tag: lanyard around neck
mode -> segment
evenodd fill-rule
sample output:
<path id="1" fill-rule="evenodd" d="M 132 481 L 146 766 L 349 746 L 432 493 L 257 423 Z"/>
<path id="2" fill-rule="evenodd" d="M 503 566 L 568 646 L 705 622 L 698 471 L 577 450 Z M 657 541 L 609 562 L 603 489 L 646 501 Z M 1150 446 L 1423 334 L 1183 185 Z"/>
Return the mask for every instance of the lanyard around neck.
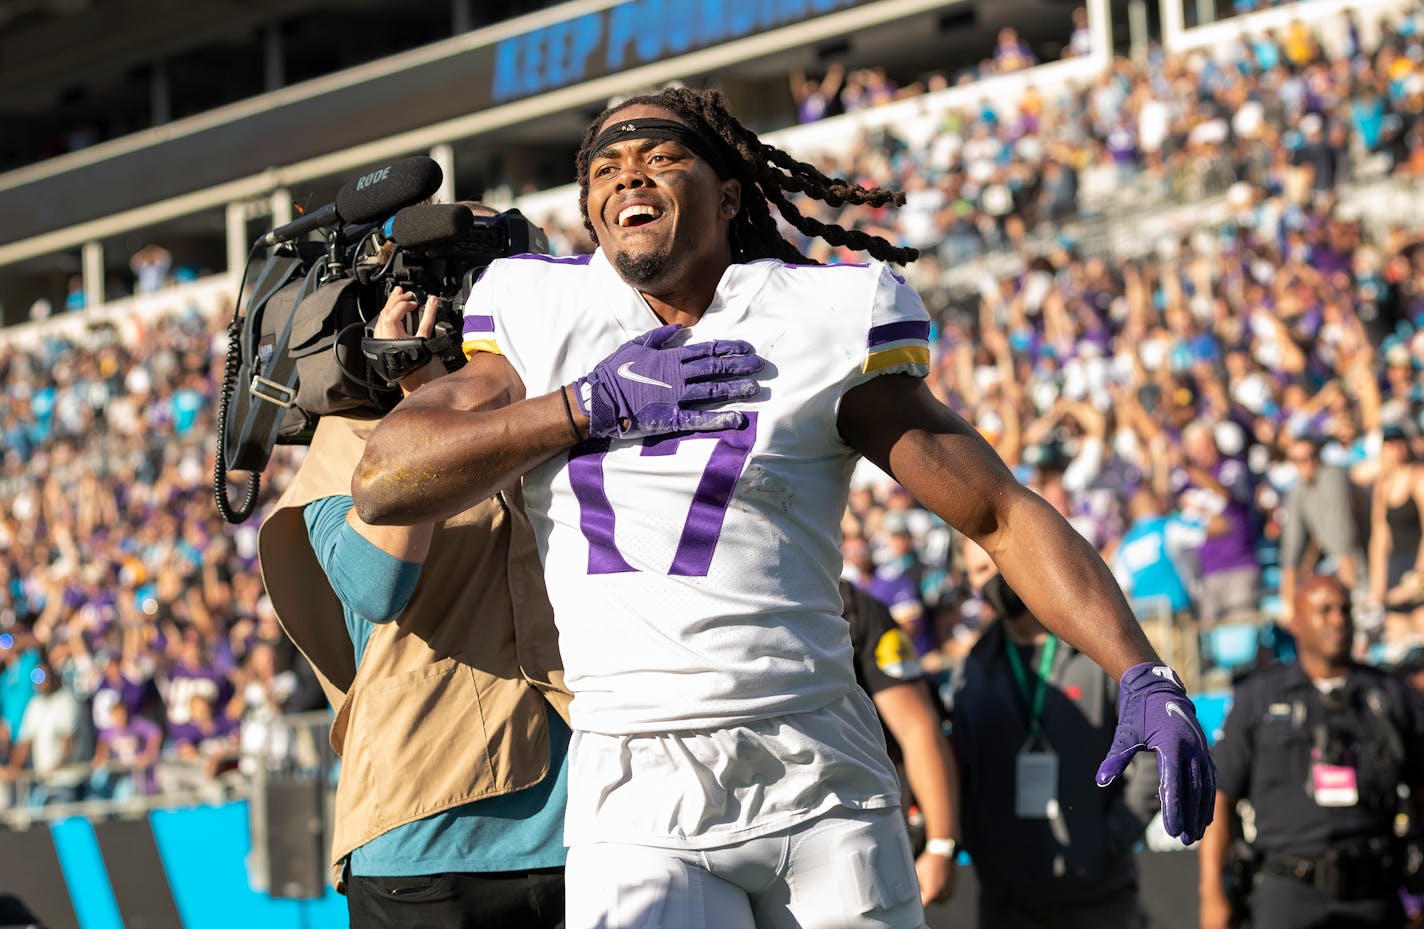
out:
<path id="1" fill-rule="evenodd" d="M 1044 646 L 1032 690 L 1027 678 L 1027 673 L 1017 647 L 1006 634 L 1005 639 L 1006 651 L 1010 666 L 1019 689 L 1030 709 L 1029 728 L 1032 735 L 1036 737 L 1042 734 L 1041 721 L 1047 687 L 1058 645 L 1057 637 L 1050 634 Z"/>

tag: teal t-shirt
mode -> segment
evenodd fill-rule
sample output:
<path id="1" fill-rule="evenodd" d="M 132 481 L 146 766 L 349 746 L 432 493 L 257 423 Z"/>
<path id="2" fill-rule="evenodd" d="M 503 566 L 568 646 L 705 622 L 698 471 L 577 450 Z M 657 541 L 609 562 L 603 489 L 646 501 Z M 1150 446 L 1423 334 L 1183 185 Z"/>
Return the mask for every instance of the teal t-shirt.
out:
<path id="1" fill-rule="evenodd" d="M 558 714 L 549 707 L 550 775 L 534 786 L 501 796 L 473 802 L 388 831 L 352 852 L 350 870 L 357 876 L 410 876 L 442 873 L 515 871 L 563 866 L 566 855 L 562 840 L 563 815 L 567 796 L 567 752 L 571 731 Z M 342 604 L 358 667 L 374 624 L 392 621 L 410 600 L 422 566 L 390 556 L 365 539 L 345 521 L 353 502 L 348 495 L 322 498 L 304 507 L 304 516 L 313 548 Z"/>
<path id="2" fill-rule="evenodd" d="M 40 663 L 40 651 L 36 648 L 29 648 L 16 655 L 0 671 L 0 718 L 7 724 L 11 741 L 19 741 L 20 728 L 27 706 L 34 693 L 33 671 Z"/>

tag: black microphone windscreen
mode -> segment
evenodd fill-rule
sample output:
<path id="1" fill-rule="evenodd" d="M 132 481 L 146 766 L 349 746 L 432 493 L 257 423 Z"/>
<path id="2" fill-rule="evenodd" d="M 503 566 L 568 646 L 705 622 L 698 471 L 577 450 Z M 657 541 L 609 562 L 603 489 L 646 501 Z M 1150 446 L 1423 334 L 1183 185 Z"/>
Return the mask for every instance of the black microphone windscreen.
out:
<path id="1" fill-rule="evenodd" d="M 474 216 L 468 208 L 461 204 L 431 204 L 406 207 L 398 212 L 393 219 L 390 238 L 402 247 L 414 247 L 456 239 L 468 233 L 474 226 Z"/>
<path id="2" fill-rule="evenodd" d="M 336 204 L 341 220 L 347 223 L 363 223 L 381 220 L 403 207 L 419 203 L 437 192 L 443 179 L 443 174 L 438 164 L 427 156 L 413 156 L 396 160 L 386 165 L 375 168 L 343 186 L 337 194 Z"/>

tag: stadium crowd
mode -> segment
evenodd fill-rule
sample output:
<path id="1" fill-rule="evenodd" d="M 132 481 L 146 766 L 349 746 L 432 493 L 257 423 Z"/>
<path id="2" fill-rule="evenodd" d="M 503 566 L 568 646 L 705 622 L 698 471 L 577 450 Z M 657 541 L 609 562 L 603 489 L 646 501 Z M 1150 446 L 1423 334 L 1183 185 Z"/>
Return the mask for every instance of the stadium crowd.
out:
<path id="1" fill-rule="evenodd" d="M 1155 634 L 1180 655 L 1211 626 L 1277 615 L 1279 565 L 1348 556 L 1283 527 L 1310 464 L 1345 477 L 1341 499 L 1359 536 L 1360 654 L 1391 663 L 1424 641 L 1424 514 L 1400 512 L 1424 484 L 1424 241 L 1411 229 L 1373 228 L 1339 208 L 1341 186 L 1357 176 L 1392 176 L 1403 186 L 1424 164 L 1424 31 L 1411 13 L 1366 47 L 1353 27 L 1343 47 L 1327 49 L 1304 25 L 1238 43 L 1223 54 L 1120 60 L 1092 86 L 1026 94 L 1009 108 L 947 114 L 927 146 L 878 130 L 820 165 L 827 173 L 907 190 L 906 207 L 816 217 L 861 227 L 925 252 L 908 270 L 936 320 L 932 388 L 982 430 L 1006 461 L 1099 547 L 1147 618 L 1169 618 Z M 82 342 L 55 335 L 0 348 L 0 781 L 25 780 L 25 761 L 39 777 L 29 801 L 148 792 L 233 771 L 245 749 L 260 754 L 275 715 L 324 705 L 305 665 L 280 633 L 255 567 L 255 518 L 238 529 L 223 524 L 212 503 L 211 456 L 228 318 L 192 312 L 92 329 Z M 844 522 L 848 574 L 878 588 L 934 668 L 948 670 L 976 639 L 984 607 L 968 589 L 951 533 L 868 464 L 858 475 Z M 1187 203 L 1228 192 L 1229 219 L 1135 255 L 1108 259 L 1063 236 L 1034 251 L 1039 236 L 1130 202 Z M 989 276 L 968 292 L 943 274 L 992 251 L 1018 255 L 1022 270 Z M 301 452 L 281 449 L 262 478 L 267 488 L 282 488 Z M 587 249 L 582 231 L 549 229 L 555 254 Z M 856 260 L 811 240 L 800 244 L 820 261 Z"/>

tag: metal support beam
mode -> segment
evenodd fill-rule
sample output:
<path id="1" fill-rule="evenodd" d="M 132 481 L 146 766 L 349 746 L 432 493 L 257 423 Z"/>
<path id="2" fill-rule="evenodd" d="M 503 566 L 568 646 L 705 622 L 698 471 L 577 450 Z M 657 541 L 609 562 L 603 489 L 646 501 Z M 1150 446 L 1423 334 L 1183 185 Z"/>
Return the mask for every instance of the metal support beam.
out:
<path id="1" fill-rule="evenodd" d="M 1110 0 L 1087 0 L 1088 21 L 1092 40 L 1092 55 L 1101 59 L 1105 69 L 1112 60 L 1114 55 L 1112 29 L 1112 12 Z"/>
<path id="2" fill-rule="evenodd" d="M 473 28 L 474 20 L 470 4 L 470 0 L 451 0 L 451 15 L 452 35 L 459 35 L 469 31 Z"/>
<path id="3" fill-rule="evenodd" d="M 280 22 L 274 21 L 262 27 L 264 79 L 264 90 L 269 93 L 278 90 L 286 84 L 285 69 L 284 44 Z"/>
<path id="4" fill-rule="evenodd" d="M 271 224 L 274 229 L 291 221 L 293 217 L 293 205 L 290 191 L 286 188 L 278 188 L 271 193 L 269 198 L 271 218 Z"/>
<path id="5" fill-rule="evenodd" d="M 442 173 L 442 183 L 435 195 L 436 201 L 442 203 L 453 203 L 456 199 L 454 179 L 454 148 L 449 144 L 440 144 L 432 147 L 428 156 L 439 165 Z"/>
<path id="6" fill-rule="evenodd" d="M 1131 59 L 1139 65 L 1146 65 L 1150 42 L 1148 14 L 1146 0 L 1129 0 L 1127 11 L 1130 52 Z"/>
<path id="7" fill-rule="evenodd" d="M 229 202 L 225 209 L 225 222 L 227 269 L 236 285 L 239 279 L 245 264 L 250 245 L 247 241 L 247 208 L 243 202 Z"/>
<path id="8" fill-rule="evenodd" d="M 1161 16 L 1161 40 L 1163 49 L 1169 53 L 1175 52 L 1179 46 L 1182 34 L 1185 30 L 1184 0 L 1161 0 L 1160 12 Z"/>
<path id="9" fill-rule="evenodd" d="M 150 99 L 150 114 L 152 125 L 157 126 L 170 122 L 172 118 L 171 89 L 166 62 L 161 59 L 152 63 L 149 83 Z"/>
<path id="10" fill-rule="evenodd" d="M 102 243 L 96 241 L 88 241 L 83 244 L 81 251 L 81 270 L 86 310 L 100 306 L 105 301 L 105 274 Z"/>

